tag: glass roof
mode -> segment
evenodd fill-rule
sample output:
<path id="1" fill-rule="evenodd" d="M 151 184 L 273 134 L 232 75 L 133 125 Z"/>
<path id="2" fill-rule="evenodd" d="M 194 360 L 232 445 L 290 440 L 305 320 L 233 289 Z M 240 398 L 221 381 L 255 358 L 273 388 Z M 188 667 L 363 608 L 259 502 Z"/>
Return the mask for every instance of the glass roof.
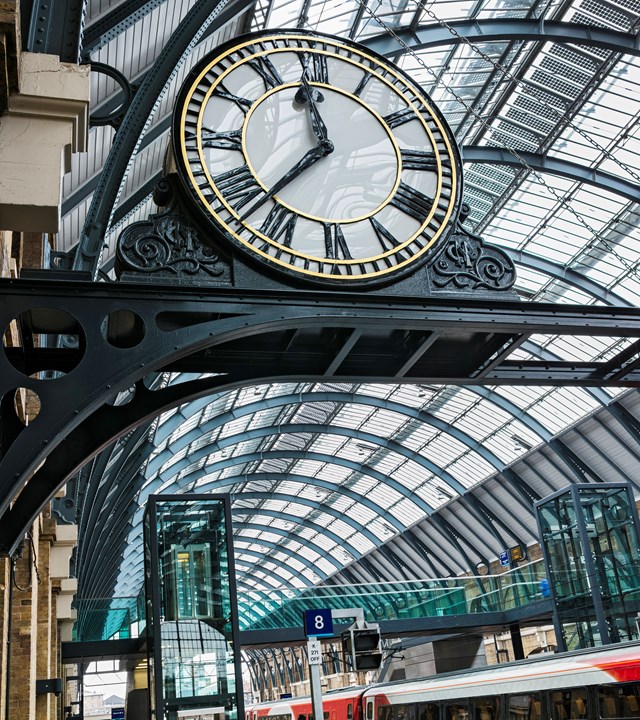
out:
<path id="1" fill-rule="evenodd" d="M 150 430 L 152 442 L 141 464 L 127 533 L 122 540 L 124 560 L 108 592 L 122 596 L 135 594 L 141 585 L 140 520 L 145 498 L 152 492 L 232 492 L 233 500 L 239 586 L 258 590 L 274 586 L 302 587 L 325 581 L 350 566 L 366 574 L 360 561 L 414 527 L 416 536 L 428 538 L 426 519 L 455 506 L 455 499 L 478 488 L 621 395 L 617 389 L 294 383 L 276 383 L 222 392 L 163 414 Z M 252 29 L 301 27 L 373 44 L 390 37 L 401 50 L 393 58 L 430 94 L 447 119 L 462 149 L 476 147 L 496 151 L 485 160 L 464 162 L 464 200 L 471 208 L 465 228 L 509 253 L 517 265 L 516 289 L 523 302 L 637 305 L 639 296 L 640 57 L 600 46 L 559 42 L 539 24 L 540 39 L 512 39 L 509 20 L 538 20 L 580 23 L 620 33 L 638 33 L 640 1 L 577 0 L 541 2 L 518 0 L 417 2 L 408 0 L 275 0 L 258 3 L 250 19 Z M 130 80 L 140 79 L 194 2 L 164 3 L 94 53 L 92 59 L 116 65 Z M 107 239 L 106 272 L 117 235 L 125 225 L 154 211 L 149 195 L 139 191 L 159 173 L 167 143 L 166 129 L 145 146 L 144 136 L 131 164 Z M 87 188 L 112 142 L 113 130 L 96 126 L 92 131 L 90 159 L 78 160 L 65 180 L 66 208 L 60 245 L 69 247 L 76 243 L 88 202 Z M 610 337 L 585 337 L 580 340 L 532 335 L 512 356 L 584 361 L 609 357 L 630 342 L 612 332 Z M 202 41 L 176 73 L 151 116 L 145 133 L 165 126 L 177 89 L 189 68 L 219 42 L 241 31 L 239 22 Z M 496 41 L 468 35 L 468 19 L 503 24 L 505 34 Z M 92 107 L 98 109 L 114 97 L 112 82 L 94 72 Z M 439 42 L 422 47 L 415 39 L 436 28 L 444 32 Z M 89 5 L 88 27 L 110 9 L 95 1 Z M 405 568 L 411 576 L 425 577 L 434 571 L 427 565 Z M 564 162 L 562 175 L 546 170 L 550 160 Z M 182 383 L 184 375 L 164 376 L 164 383 Z M 119 483 L 108 467 L 102 482 Z M 622 194 L 615 181 L 627 181 Z"/>

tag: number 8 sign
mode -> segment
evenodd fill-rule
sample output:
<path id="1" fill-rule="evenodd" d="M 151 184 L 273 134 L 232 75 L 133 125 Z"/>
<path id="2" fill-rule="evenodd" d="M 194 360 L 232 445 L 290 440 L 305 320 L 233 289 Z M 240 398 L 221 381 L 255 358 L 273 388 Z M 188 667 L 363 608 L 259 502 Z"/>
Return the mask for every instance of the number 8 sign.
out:
<path id="1" fill-rule="evenodd" d="M 331 609 L 324 608 L 322 609 L 313 609 L 304 611 L 304 626 L 306 637 L 322 637 L 333 636 L 333 628 L 332 613 Z"/>

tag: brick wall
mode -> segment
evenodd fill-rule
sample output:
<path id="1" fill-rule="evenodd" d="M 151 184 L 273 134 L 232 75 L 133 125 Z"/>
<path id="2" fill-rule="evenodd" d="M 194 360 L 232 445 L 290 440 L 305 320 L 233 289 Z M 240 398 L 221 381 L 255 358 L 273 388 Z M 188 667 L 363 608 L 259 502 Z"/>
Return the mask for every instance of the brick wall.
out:
<path id="1" fill-rule="evenodd" d="M 55 525 L 47 510 L 36 522 L 24 544 L 21 555 L 15 561 L 9 646 L 7 644 L 9 629 L 9 596 L 11 585 L 11 561 L 0 558 L 0 699 L 0 718 L 6 718 L 7 665 L 10 673 L 9 700 L 9 718 L 18 720 L 57 720 L 59 699 L 53 694 L 35 695 L 36 680 L 59 677 L 57 620 L 56 615 L 56 592 L 60 582 L 51 583 L 49 567 L 52 544 L 55 540 Z M 41 234 L 0 231 L 0 277 L 15 277 L 19 267 L 42 267 L 46 240 Z M 16 397 L 16 409 L 23 422 L 29 418 L 33 419 L 39 413 L 39 402 L 35 394 L 21 392 Z M 7 345 L 14 346 L 20 342 L 15 321 L 8 329 L 4 340 Z"/>
<path id="2" fill-rule="evenodd" d="M 52 583 L 49 576 L 49 569 L 52 544 L 55 540 L 55 524 L 49 516 L 49 511 L 45 511 L 35 523 L 23 546 L 20 556 L 15 559 L 10 636 L 10 659 L 9 718 L 18 720 L 56 720 L 59 716 L 58 704 L 61 700 L 52 693 L 36 695 L 36 681 L 60 677 L 56 608 L 56 589 L 60 583 Z M 2 659 L 6 672 L 6 658 Z M 6 587 L 4 593 L 6 599 L 7 593 Z M 4 615 L 8 619 L 8 611 Z"/>
<path id="3" fill-rule="evenodd" d="M 24 544 L 21 556 L 15 560 L 14 581 L 12 589 L 12 603 L 10 643 L 10 677 L 9 700 L 9 717 L 24 720 L 36 720 L 35 709 L 35 699 L 38 587 L 37 577 L 34 564 L 37 560 L 37 551 L 39 531 L 37 522 L 32 530 L 32 543 L 29 539 Z"/>
<path id="4" fill-rule="evenodd" d="M 9 601 L 10 563 L 8 559 L 2 558 L 0 561 L 0 611 L 1 615 L 0 628 L 0 680 L 3 684 L 0 688 L 0 718 L 6 718 L 6 696 L 5 691 L 6 683 L 7 661 L 7 637 L 9 621 Z"/>
<path id="5" fill-rule="evenodd" d="M 59 677 L 57 662 L 57 632 L 55 590 L 50 579 L 50 568 L 51 548 L 55 538 L 55 524 L 48 509 L 40 517 L 41 529 L 38 548 L 38 568 L 40 580 L 38 587 L 38 602 L 36 611 L 37 633 L 36 675 L 38 679 L 45 679 Z M 52 720 L 56 719 L 57 700 L 54 694 L 36 695 L 36 714 L 37 720 Z"/>

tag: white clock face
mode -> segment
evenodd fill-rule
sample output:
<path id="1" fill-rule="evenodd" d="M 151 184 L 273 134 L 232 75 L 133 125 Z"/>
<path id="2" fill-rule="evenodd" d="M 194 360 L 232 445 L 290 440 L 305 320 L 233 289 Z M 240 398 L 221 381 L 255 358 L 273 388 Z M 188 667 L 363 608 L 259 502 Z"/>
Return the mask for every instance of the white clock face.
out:
<path id="1" fill-rule="evenodd" d="M 459 197 L 459 158 L 450 134 L 439 114 L 400 71 L 389 63 L 358 46 L 324 36 L 293 32 L 254 35 L 224 48 L 195 70 L 181 95 L 174 124 L 174 142 L 179 164 L 190 188 L 214 224 L 242 250 L 278 269 L 314 280 L 345 284 L 389 279 L 427 259 L 430 250 L 452 223 Z"/>

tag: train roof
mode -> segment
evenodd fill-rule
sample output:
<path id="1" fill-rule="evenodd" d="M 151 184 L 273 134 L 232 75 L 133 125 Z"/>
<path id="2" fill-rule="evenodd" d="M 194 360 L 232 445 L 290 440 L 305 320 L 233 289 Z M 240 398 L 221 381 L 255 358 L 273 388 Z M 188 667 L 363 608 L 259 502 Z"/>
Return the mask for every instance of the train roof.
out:
<path id="1" fill-rule="evenodd" d="M 365 691 L 365 696 L 384 695 L 391 700 L 401 698 L 403 702 L 428 701 L 431 696 L 442 698 L 466 696 L 477 696 L 495 694 L 533 692 L 540 689 L 551 689 L 640 679 L 640 642 L 631 642 L 610 647 L 555 654 L 539 655 L 523 660 L 440 674 L 409 680 L 375 683 Z"/>

